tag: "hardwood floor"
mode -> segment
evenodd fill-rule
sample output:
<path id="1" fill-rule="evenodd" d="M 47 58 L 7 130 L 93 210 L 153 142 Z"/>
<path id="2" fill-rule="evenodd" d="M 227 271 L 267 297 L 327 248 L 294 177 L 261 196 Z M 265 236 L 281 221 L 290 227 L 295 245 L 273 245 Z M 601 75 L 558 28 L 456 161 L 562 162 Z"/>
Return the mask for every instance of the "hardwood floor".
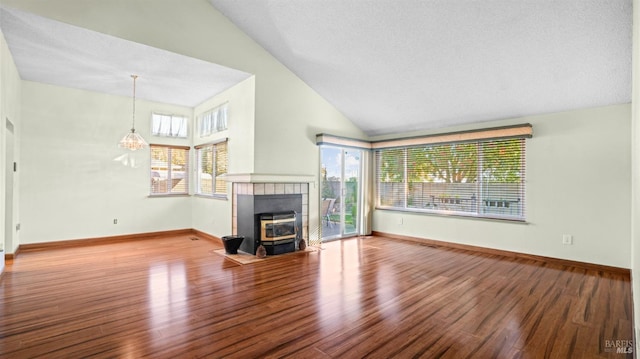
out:
<path id="1" fill-rule="evenodd" d="M 428 246 L 383 238 L 355 238 L 326 244 L 320 252 L 287 254 L 249 265 L 239 265 L 213 252 L 220 244 L 185 235 L 107 244 L 23 252 L 8 264 L 0 282 L 0 357 L 5 358 L 141 358 L 225 357 L 252 358 L 279 357 L 304 358 L 418 358 L 631 358 L 633 354 L 617 354 L 614 340 L 632 340 L 631 294 L 628 275 L 571 267 Z"/>

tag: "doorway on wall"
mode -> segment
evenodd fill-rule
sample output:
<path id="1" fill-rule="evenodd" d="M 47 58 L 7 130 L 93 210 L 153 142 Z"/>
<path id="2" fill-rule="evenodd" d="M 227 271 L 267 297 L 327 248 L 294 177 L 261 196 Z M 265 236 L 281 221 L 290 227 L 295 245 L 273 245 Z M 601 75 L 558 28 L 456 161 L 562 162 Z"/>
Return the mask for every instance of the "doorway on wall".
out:
<path id="1" fill-rule="evenodd" d="M 360 208 L 359 203 L 361 180 L 361 171 L 362 151 L 356 149 L 322 145 L 320 149 L 321 157 L 321 166 L 320 207 L 322 242 L 351 236 L 358 235 L 358 224 Z"/>
<path id="2" fill-rule="evenodd" d="M 4 253 L 2 253 L 3 259 L 5 253 L 12 253 L 15 246 L 14 241 L 14 229 L 13 224 L 14 220 L 13 216 L 14 210 L 13 206 L 14 200 L 14 173 L 15 169 L 14 160 L 14 127 L 11 121 L 6 117 L 5 126 L 6 124 L 5 141 L 5 171 L 6 175 L 5 180 L 5 192 L 4 196 L 5 204 L 5 226 Z"/>

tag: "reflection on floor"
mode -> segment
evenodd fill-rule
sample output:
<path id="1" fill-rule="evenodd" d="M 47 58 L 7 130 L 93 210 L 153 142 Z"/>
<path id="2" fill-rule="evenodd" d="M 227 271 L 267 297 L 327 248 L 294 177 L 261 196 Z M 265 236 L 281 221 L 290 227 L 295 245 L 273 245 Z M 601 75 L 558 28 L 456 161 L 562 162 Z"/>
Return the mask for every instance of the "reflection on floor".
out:
<path id="1" fill-rule="evenodd" d="M 633 320 L 629 273 L 577 267 L 569 265 L 444 248 L 374 236 L 352 238 L 324 243 L 317 252 L 276 256 L 250 265 L 240 265 L 211 251 L 222 249 L 222 244 L 185 235 L 90 245 L 26 251 L 7 263 L 6 271 L 0 279 L 0 356 L 7 358 L 206 358 L 616 358 L 632 358 Z"/>
<path id="2" fill-rule="evenodd" d="M 243 252 L 239 250 L 236 254 L 228 254 L 225 249 L 212 250 L 211 252 L 225 257 L 239 264 L 249 264 L 254 263 L 273 258 L 289 255 L 294 255 L 308 253 L 317 251 L 320 248 L 313 246 L 309 246 L 302 250 L 297 250 L 293 252 L 275 255 L 268 255 L 263 258 L 258 257 L 252 254 Z"/>
<path id="3" fill-rule="evenodd" d="M 340 233 L 340 226 L 338 223 L 328 222 L 325 221 L 322 226 L 322 236 L 323 240 L 329 238 L 338 236 Z"/>
<path id="4" fill-rule="evenodd" d="M 341 234 L 340 229 L 340 223 L 332 221 L 326 222 L 328 221 L 323 221 L 322 226 L 322 237 L 323 241 L 327 239 L 334 239 L 338 238 Z M 349 223 L 345 225 L 345 233 L 354 235 L 356 232 L 355 227 Z"/>

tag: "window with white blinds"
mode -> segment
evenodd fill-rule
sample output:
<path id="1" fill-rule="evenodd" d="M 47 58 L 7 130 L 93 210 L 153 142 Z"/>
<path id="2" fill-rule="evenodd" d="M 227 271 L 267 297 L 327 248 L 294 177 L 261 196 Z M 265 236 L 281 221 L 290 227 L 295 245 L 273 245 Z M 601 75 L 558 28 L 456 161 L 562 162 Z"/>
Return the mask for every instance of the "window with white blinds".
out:
<path id="1" fill-rule="evenodd" d="M 215 197 L 222 197 L 226 198 L 227 190 L 227 186 L 226 181 L 219 177 L 219 176 L 227 173 L 228 160 L 227 141 L 225 140 L 222 142 L 196 146 L 196 155 L 198 160 L 197 181 L 197 194 Z"/>
<path id="2" fill-rule="evenodd" d="M 151 186 L 150 191 L 151 195 L 163 195 L 188 194 L 189 188 L 189 147 L 177 146 L 155 145 L 150 145 L 151 157 L 151 166 L 150 170 L 151 176 Z"/>
<path id="3" fill-rule="evenodd" d="M 377 195 L 377 208 L 392 209 L 504 219 L 525 221 L 525 138 L 509 138 L 503 139 L 399 147 L 375 150 Z"/>

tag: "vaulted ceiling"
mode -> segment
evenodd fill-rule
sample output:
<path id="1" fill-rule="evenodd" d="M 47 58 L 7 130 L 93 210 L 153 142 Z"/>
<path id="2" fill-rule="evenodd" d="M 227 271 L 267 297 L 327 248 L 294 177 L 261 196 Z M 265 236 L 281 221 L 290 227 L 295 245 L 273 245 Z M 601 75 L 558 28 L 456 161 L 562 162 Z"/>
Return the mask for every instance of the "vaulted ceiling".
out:
<path id="1" fill-rule="evenodd" d="M 70 25 L 21 11 L 0 6 L 0 25 L 19 73 L 23 80 L 39 82 L 60 86 L 125 96 L 131 96 L 133 83 L 130 75 L 137 75 L 137 97 L 147 100 L 189 107 L 193 107 L 249 77 L 249 74 L 222 66 Z"/>
<path id="2" fill-rule="evenodd" d="M 210 3 L 369 135 L 388 134 L 622 103 L 631 102 L 632 0 L 562 0 L 556 1 L 522 0 L 517 1 L 437 0 L 352 0 L 209 0 Z M 150 100 L 192 106 L 246 78 L 249 74 L 10 9 L 2 8 L 0 24 L 22 79 L 124 95 L 130 95 L 130 78 L 122 78 L 122 71 L 139 74 L 147 84 L 139 87 L 139 96 Z M 78 48 L 77 43 L 87 43 L 88 47 Z M 124 58 L 113 53 L 132 55 Z"/>
<path id="3" fill-rule="evenodd" d="M 439 127 L 630 102 L 631 96 L 632 0 L 561 0 L 557 1 L 513 0 L 362 0 L 354 1 L 332 0 L 209 0 L 214 6 L 336 107 L 369 135 L 383 134 Z"/>

